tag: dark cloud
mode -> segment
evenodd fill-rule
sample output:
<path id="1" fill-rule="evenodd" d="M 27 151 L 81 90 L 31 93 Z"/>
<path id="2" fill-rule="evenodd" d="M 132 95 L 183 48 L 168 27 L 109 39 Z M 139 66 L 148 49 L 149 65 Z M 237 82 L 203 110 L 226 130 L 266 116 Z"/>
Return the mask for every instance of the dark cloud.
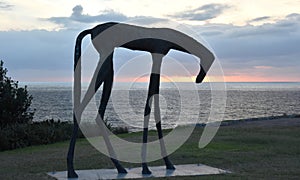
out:
<path id="1" fill-rule="evenodd" d="M 228 5 L 218 4 L 212 3 L 214 4 L 209 4 L 199 7 L 195 9 L 190 10 L 178 13 L 174 15 L 169 15 L 172 17 L 178 18 L 179 19 L 190 20 L 203 21 L 215 18 L 221 14 L 222 14 L 224 10 L 230 8 Z"/>
<path id="2" fill-rule="evenodd" d="M 0 31 L 0 37 L 1 41 L 0 46 L 0 59 L 2 59 L 6 62 L 7 66 L 11 66 L 15 69 L 41 69 L 56 70 L 68 68 L 72 63 L 72 55 L 74 38 L 77 34 L 76 32 L 68 31 L 55 31 L 35 30 L 30 31 Z"/>
<path id="3" fill-rule="evenodd" d="M 259 58 L 261 62 L 268 64 L 282 64 L 279 62 L 285 62 L 289 61 L 300 66 L 300 62 L 294 55 L 297 54 L 299 59 L 298 47 L 300 43 L 300 14 L 293 13 L 274 23 L 267 23 L 257 26 L 247 24 L 243 26 L 237 26 L 230 24 L 210 24 L 198 26 L 191 26 L 191 28 L 205 38 L 215 51 L 220 58 L 236 63 L 234 59 L 241 62 L 241 58 L 246 61 L 251 61 Z"/>
<path id="4" fill-rule="evenodd" d="M 81 16 L 83 11 L 83 7 L 81 5 L 77 5 L 71 10 L 73 11 L 72 16 Z"/>
<path id="5" fill-rule="evenodd" d="M 106 21 L 120 22 L 129 21 L 133 23 L 137 23 L 141 25 L 152 24 L 159 22 L 166 21 L 165 19 L 146 16 L 139 16 L 129 17 L 121 13 L 117 12 L 113 10 L 108 10 L 102 11 L 99 15 L 95 15 L 95 16 L 87 14 L 83 14 L 83 8 L 81 5 L 77 5 L 71 10 L 73 11 L 70 17 L 52 17 L 45 20 L 47 20 L 64 26 L 65 27 L 69 29 L 75 29 L 79 26 L 82 26 L 83 23 L 88 24 L 95 23 L 108 22 Z"/>
<path id="6" fill-rule="evenodd" d="M 13 6 L 13 5 L 7 3 L 2 1 L 0 1 L 0 10 L 11 10 Z"/>
<path id="7" fill-rule="evenodd" d="M 251 20 L 247 22 L 251 22 L 249 23 L 254 22 L 258 22 L 270 19 L 272 17 L 268 16 L 262 16 L 264 17 L 259 17 Z"/>
<path id="8" fill-rule="evenodd" d="M 287 14 L 286 18 L 292 20 L 300 20 L 300 14 L 296 13 L 293 13 L 288 15 Z"/>
<path id="9" fill-rule="evenodd" d="M 111 19 L 113 21 L 124 21 L 128 18 L 126 16 L 120 13 L 116 12 L 112 10 L 107 10 L 103 11 L 100 15 L 91 16 L 93 15 L 83 14 L 82 11 L 83 13 L 83 8 L 81 5 L 78 5 L 73 8 L 73 12 L 69 19 L 70 19 L 74 21 L 85 23 L 91 23 L 107 21 L 109 19 Z"/>
<path id="10" fill-rule="evenodd" d="M 128 20 L 131 24 L 131 22 L 135 24 L 142 25 L 149 25 L 161 22 L 165 22 L 169 20 L 166 19 L 153 17 L 147 16 L 136 16 L 132 18 L 128 18 Z"/>
<path id="11" fill-rule="evenodd" d="M 279 73 L 283 76 L 289 76 L 286 74 L 281 74 L 285 70 L 290 72 L 300 72 L 300 60 L 299 62 L 300 54 L 299 50 L 300 38 L 300 18 L 299 14 L 291 14 L 274 23 L 267 23 L 257 26 L 247 24 L 243 26 L 237 26 L 230 24 L 211 24 L 191 27 L 194 31 L 198 32 L 210 45 L 223 65 L 224 71 L 227 75 L 233 72 L 242 71 L 246 73 L 251 74 L 253 67 L 258 66 L 270 66 L 275 69 L 269 69 L 272 75 Z M 296 73 L 295 76 L 300 74 Z M 261 71 L 265 71 L 263 68 Z"/>
<path id="12" fill-rule="evenodd" d="M 291 14 L 293 15 L 288 15 L 284 18 L 274 23 L 265 23 L 261 25 L 256 26 L 248 24 L 241 26 L 237 26 L 230 24 L 211 24 L 191 27 L 196 31 L 197 31 L 204 36 L 217 36 L 217 38 L 233 39 L 242 38 L 260 38 L 262 37 L 266 39 L 272 38 L 284 38 L 295 37 L 299 36 L 300 26 L 300 14 Z"/>
<path id="13" fill-rule="evenodd" d="M 112 21 L 119 22 L 127 20 L 128 18 L 124 15 L 120 13 L 116 12 L 112 10 L 106 10 L 101 13 L 101 14 L 93 16 L 87 14 L 83 14 L 83 7 L 80 5 L 76 5 L 72 10 L 72 14 L 68 17 L 50 17 L 45 20 L 50 21 L 63 26 L 63 28 L 76 30 L 86 28 L 87 23 L 88 24 L 95 23 L 99 23 L 107 21 Z"/>

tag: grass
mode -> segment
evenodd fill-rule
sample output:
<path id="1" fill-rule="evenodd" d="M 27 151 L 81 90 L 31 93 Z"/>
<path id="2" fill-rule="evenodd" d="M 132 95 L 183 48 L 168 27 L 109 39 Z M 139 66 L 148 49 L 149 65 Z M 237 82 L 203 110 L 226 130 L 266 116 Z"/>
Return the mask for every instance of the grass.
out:
<path id="1" fill-rule="evenodd" d="M 213 140 L 209 145 L 202 149 L 198 149 L 198 142 L 204 127 L 197 127 L 186 143 L 174 153 L 170 157 L 174 164 L 179 164 L 200 163 L 232 171 L 232 174 L 195 177 L 184 177 L 184 179 L 197 179 L 201 178 L 208 179 L 230 179 L 234 178 L 239 179 L 243 178 L 258 179 L 266 178 L 269 179 L 296 179 L 300 177 L 300 126 L 275 126 L 257 127 L 253 126 L 249 127 L 245 126 L 222 126 Z M 46 172 L 66 170 L 66 157 L 68 146 L 68 142 L 55 143 L 57 144 L 35 146 L 9 151 L 0 152 L 0 179 L 52 179 L 44 173 Z M 101 154 L 96 150 L 84 139 L 79 139 L 76 148 L 75 165 L 76 169 L 114 168 L 108 157 Z M 132 141 L 136 141 L 141 139 L 141 133 L 120 134 L 119 136 Z M 121 163 L 126 167 L 138 167 L 138 164 Z M 160 160 L 159 161 L 151 162 L 150 165 L 162 165 L 164 161 Z M 149 132 L 150 139 L 156 139 L 156 132 Z M 163 178 L 166 179 L 182 179 L 182 177 L 176 177 L 174 178 Z"/>

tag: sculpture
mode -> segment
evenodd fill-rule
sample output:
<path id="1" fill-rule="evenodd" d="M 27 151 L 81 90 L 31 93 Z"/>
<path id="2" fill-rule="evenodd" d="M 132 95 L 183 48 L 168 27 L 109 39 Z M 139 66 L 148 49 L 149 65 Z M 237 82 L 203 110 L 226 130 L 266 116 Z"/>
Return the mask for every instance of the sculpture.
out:
<path id="1" fill-rule="evenodd" d="M 160 140 L 161 152 L 163 158 L 167 169 L 174 170 L 176 169 L 169 159 L 167 155 L 163 137 L 160 119 L 159 100 L 159 96 L 153 96 L 159 94 L 160 74 L 162 59 L 171 49 L 177 50 L 195 55 L 201 59 L 200 71 L 196 78 L 196 83 L 201 83 L 206 75 L 214 60 L 214 55 L 203 45 L 192 38 L 176 30 L 165 28 L 148 28 L 119 23 L 109 22 L 97 26 L 93 28 L 82 31 L 77 37 L 76 41 L 74 59 L 74 109 L 78 108 L 81 111 L 74 110 L 74 127 L 71 139 L 67 158 L 68 176 L 70 178 L 79 177 L 74 170 L 73 163 L 74 151 L 81 113 L 88 103 L 94 94 L 103 83 L 103 89 L 100 106 L 98 112 L 102 120 L 103 119 L 107 104 L 111 93 L 114 73 L 113 68 L 113 56 L 114 48 L 121 47 L 133 50 L 137 50 L 150 52 L 152 56 L 152 68 L 147 98 L 145 107 L 144 116 L 143 142 L 142 151 L 142 174 L 151 174 L 146 162 L 146 150 L 148 131 L 148 126 L 151 109 L 152 99 L 154 99 L 154 114 L 158 136 Z M 80 94 L 75 93 L 80 88 L 80 84 L 76 84 L 80 78 L 80 68 L 81 46 L 82 39 L 90 33 L 93 45 L 100 55 L 99 63 L 93 78 L 95 86 L 88 89 L 87 94 L 90 92 L 93 95 L 85 96 L 80 102 Z M 105 132 L 103 136 L 111 158 L 119 173 L 128 173 L 118 161 L 109 139 Z M 104 130 L 102 123 L 98 123 L 101 129 Z M 185 48 L 187 46 L 190 48 Z"/>

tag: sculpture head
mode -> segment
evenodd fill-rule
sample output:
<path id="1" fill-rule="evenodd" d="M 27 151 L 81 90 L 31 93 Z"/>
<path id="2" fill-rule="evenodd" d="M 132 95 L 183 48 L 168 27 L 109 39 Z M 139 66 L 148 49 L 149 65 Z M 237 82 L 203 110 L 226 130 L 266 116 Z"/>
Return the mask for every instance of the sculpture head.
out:
<path id="1" fill-rule="evenodd" d="M 204 79 L 206 75 L 206 73 L 202 66 L 200 64 L 200 70 L 196 78 L 196 83 L 201 83 Z"/>

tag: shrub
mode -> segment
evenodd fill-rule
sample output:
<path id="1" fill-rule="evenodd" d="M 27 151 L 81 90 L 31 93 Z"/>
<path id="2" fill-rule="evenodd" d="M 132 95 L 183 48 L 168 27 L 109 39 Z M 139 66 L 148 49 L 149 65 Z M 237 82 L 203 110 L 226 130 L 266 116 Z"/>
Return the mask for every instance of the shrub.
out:
<path id="1" fill-rule="evenodd" d="M 115 134 L 124 134 L 129 132 L 128 127 L 124 126 L 119 126 L 121 127 L 114 127 L 112 128 L 112 132 Z"/>
<path id="2" fill-rule="evenodd" d="M 3 61 L 0 61 L 0 126 L 3 127 L 7 125 L 11 125 L 17 123 L 26 123 L 31 122 L 33 118 L 34 112 L 29 110 L 30 104 L 31 106 L 32 96 L 28 94 L 27 87 L 21 88 L 18 87 L 18 81 L 15 81 L 11 79 L 12 78 L 6 76 L 7 72 L 7 69 L 3 67 Z"/>
<path id="3" fill-rule="evenodd" d="M 3 61 L 0 61 L 0 151 L 13 149 L 20 148 L 33 145 L 48 144 L 60 141 L 69 140 L 72 134 L 73 130 L 73 125 L 68 122 L 62 122 L 53 120 L 53 119 L 40 122 L 32 122 L 34 111 L 30 111 L 29 107 L 31 106 L 32 96 L 28 94 L 27 87 L 21 88 L 18 87 L 18 81 L 14 81 L 9 77 L 6 76 L 7 72 L 7 69 L 3 67 Z M 125 127 L 115 128 L 111 126 L 113 125 L 106 120 L 104 122 L 107 127 L 112 130 L 112 132 L 116 134 L 128 132 L 128 128 Z M 77 137 L 84 137 L 80 129 Z"/>
<path id="4" fill-rule="evenodd" d="M 114 127 L 112 123 L 111 124 L 107 118 L 104 120 L 104 122 L 105 126 L 114 134 L 121 134 L 128 133 L 129 131 L 128 127 L 124 126 L 120 126 Z"/>
<path id="5" fill-rule="evenodd" d="M 0 151 L 26 147 L 28 146 L 35 145 L 48 144 L 57 142 L 62 141 L 69 140 L 72 134 L 72 130 L 73 126 L 71 123 L 67 122 L 54 121 L 53 119 L 47 121 L 28 123 L 17 123 L 8 125 L 4 127 L 0 127 Z M 79 129 L 78 137 L 84 137 L 81 131 Z"/>

